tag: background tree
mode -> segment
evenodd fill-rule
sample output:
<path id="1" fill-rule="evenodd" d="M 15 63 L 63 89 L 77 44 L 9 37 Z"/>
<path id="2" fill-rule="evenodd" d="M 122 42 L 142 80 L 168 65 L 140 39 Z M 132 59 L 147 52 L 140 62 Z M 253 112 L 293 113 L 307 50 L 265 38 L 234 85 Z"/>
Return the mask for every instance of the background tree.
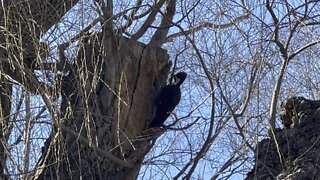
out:
<path id="1" fill-rule="evenodd" d="M 47 179 L 83 178 L 88 179 L 134 179 L 139 176 L 144 179 L 163 177 L 170 179 L 216 178 L 242 177 L 251 167 L 254 148 L 258 140 L 267 135 L 269 126 L 271 131 L 280 126 L 276 120 L 278 102 L 290 95 L 302 94 L 314 98 L 318 96 L 318 78 L 319 6 L 318 1 L 296 1 L 292 2 L 276 1 L 181 1 L 170 0 L 148 1 L 49 1 L 32 1 L 12 0 L 2 2 L 1 17 L 1 72 L 0 76 L 1 162 L 0 171 L 8 177 Z M 167 123 L 168 129 L 147 129 L 154 115 L 154 100 L 159 90 L 166 82 L 170 69 L 176 71 L 183 70 L 189 74 L 183 88 L 182 101 Z"/>

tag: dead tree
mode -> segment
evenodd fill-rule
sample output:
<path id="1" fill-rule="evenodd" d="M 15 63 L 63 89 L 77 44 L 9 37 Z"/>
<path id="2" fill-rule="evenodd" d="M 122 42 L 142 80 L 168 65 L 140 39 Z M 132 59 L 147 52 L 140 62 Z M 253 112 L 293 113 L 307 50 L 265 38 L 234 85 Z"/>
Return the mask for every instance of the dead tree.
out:
<path id="1" fill-rule="evenodd" d="M 175 0 L 167 1 L 162 0 L 155 4 L 147 20 L 137 32 L 128 38 L 123 37 L 120 30 L 125 30 L 125 27 L 115 30 L 112 19 L 117 15 L 113 15 L 113 3 L 109 0 L 106 5 L 103 1 L 96 2 L 101 8 L 101 16 L 97 19 L 102 25 L 101 31 L 94 33 L 88 33 L 84 31 L 74 38 L 80 41 L 76 58 L 66 60 L 63 50 L 74 41 L 72 40 L 61 47 L 59 62 L 52 63 L 44 62 L 49 50 L 47 44 L 41 43 L 40 39 L 48 29 L 58 22 L 65 13 L 77 3 L 77 1 L 44 1 L 23 1 L 15 0 L 4 2 L 2 13 L 3 26 L 8 31 L 3 31 L 1 35 L 1 41 L 5 48 L 1 48 L 2 54 L 0 66 L 2 72 L 0 77 L 1 83 L 0 93 L 1 111 L 1 138 L 5 143 L 9 138 L 2 135 L 10 134 L 8 124 L 10 113 L 10 98 L 12 91 L 12 84 L 18 84 L 34 94 L 41 95 L 50 116 L 53 131 L 43 147 L 43 153 L 34 172 L 29 177 L 35 179 L 89 179 L 134 179 L 138 174 L 143 158 L 151 147 L 154 138 L 146 137 L 144 131 L 153 117 L 154 111 L 154 99 L 157 92 L 165 82 L 169 73 L 168 54 L 161 47 L 165 41 L 175 10 Z M 145 33 L 162 6 L 166 6 L 160 26 L 147 45 L 137 41 Z M 40 69 L 54 72 L 61 72 L 54 75 L 55 84 L 45 84 L 38 79 L 33 71 Z M 3 175 L 6 156 L 5 145 L 0 150 L 0 154 L 2 162 L 0 168 Z M 53 104 L 61 97 L 60 110 L 54 109 Z"/>

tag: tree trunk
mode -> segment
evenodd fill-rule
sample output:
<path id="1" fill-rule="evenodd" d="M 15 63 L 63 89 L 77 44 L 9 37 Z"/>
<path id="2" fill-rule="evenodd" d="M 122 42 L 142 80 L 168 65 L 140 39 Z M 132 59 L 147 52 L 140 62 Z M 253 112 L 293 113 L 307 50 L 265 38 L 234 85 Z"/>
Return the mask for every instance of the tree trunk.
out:
<path id="1" fill-rule="evenodd" d="M 87 38 L 82 40 L 77 57 L 71 71 L 67 76 L 63 77 L 61 113 L 50 140 L 46 144 L 44 153 L 38 167 L 44 167 L 39 169 L 33 178 L 47 179 L 135 179 L 138 174 L 142 160 L 152 145 L 152 139 L 141 138 L 148 125 L 153 118 L 154 110 L 154 99 L 161 86 L 165 83 L 169 70 L 168 55 L 164 49 L 149 47 L 141 43 L 121 37 L 117 37 L 112 33 L 105 33 L 94 34 Z"/>
<path id="2" fill-rule="evenodd" d="M 58 75 L 55 79 L 60 89 L 61 104 L 59 113 L 55 114 L 51 111 L 53 129 L 49 139 L 45 143 L 42 154 L 32 178 L 39 179 L 136 179 L 144 157 L 154 143 L 154 135 L 157 130 L 145 131 L 154 115 L 154 99 L 161 86 L 164 85 L 169 71 L 168 55 L 165 50 L 158 48 L 163 42 L 157 44 L 155 39 L 151 41 L 152 47 L 123 37 L 116 36 L 113 30 L 112 21 L 108 21 L 101 33 L 92 34 L 81 40 L 77 57 L 71 61 L 71 67 L 67 75 Z M 3 173 L 6 160 L 5 152 L 8 132 L 2 132 L 11 128 L 6 127 L 9 121 L 10 109 L 10 98 L 12 91 L 11 84 L 15 82 L 33 93 L 40 94 L 46 98 L 54 93 L 42 92 L 41 84 L 33 72 L 36 68 L 42 66 L 44 59 L 41 54 L 45 53 L 47 45 L 40 43 L 40 38 L 50 28 L 59 21 L 62 17 L 77 1 L 48 0 L 44 1 L 35 0 L 31 1 L 11 0 L 3 2 L 3 6 L 0 10 L 1 25 L 8 31 L 1 32 L 0 37 L 1 46 L 0 50 L 2 59 L 0 65 L 1 73 L 7 76 L 0 76 L 0 97 L 1 139 L 3 143 L 0 149 L 0 156 L 1 160 L 0 173 Z M 159 29 L 156 34 L 160 34 L 165 37 L 168 29 Z M 46 103 L 47 108 L 52 109 L 53 105 Z M 172 16 L 166 16 L 165 21 Z M 175 0 L 170 3 L 175 5 Z"/>
<path id="3" fill-rule="evenodd" d="M 0 148 L 0 161 L 1 159 L 0 166 L 0 179 L 5 179 L 4 174 L 4 168 L 6 167 L 7 149 L 7 143 L 8 137 L 10 133 L 10 130 L 8 126 L 11 109 L 11 100 L 12 88 L 12 84 L 7 81 L 0 72 L 0 137 L 1 141 Z M 0 61 L 0 71 L 5 71 L 8 67 L 7 65 L 3 65 Z"/>
<path id="4" fill-rule="evenodd" d="M 47 1 L 37 0 L 26 1 L 18 0 L 6 0 L 1 3 L 2 5 L 0 9 L 0 25 L 1 29 L 0 36 L 0 88 L 0 137 L 1 141 L 0 150 L 0 179 L 5 179 L 5 175 L 6 160 L 9 148 L 7 146 L 9 136 L 13 126 L 11 114 L 11 106 L 12 85 L 17 82 L 25 86 L 26 89 L 37 89 L 32 85 L 27 77 L 23 76 L 24 68 L 28 67 L 36 62 L 36 60 L 42 60 L 36 58 L 41 48 L 40 37 L 52 26 L 57 23 L 60 19 L 78 0 L 75 0 L 64 2 L 64 0 L 45 0 Z"/>

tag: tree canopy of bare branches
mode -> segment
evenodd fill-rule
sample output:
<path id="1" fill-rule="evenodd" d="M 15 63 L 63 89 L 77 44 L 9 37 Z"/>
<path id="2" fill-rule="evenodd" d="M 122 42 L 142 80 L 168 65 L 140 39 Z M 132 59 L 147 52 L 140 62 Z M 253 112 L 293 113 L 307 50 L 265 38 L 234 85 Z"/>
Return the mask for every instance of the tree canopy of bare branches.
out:
<path id="1" fill-rule="evenodd" d="M 145 0 L 127 1 L 97 0 L 91 1 L 11 0 L 1 2 L 0 40 L 1 44 L 0 51 L 0 173 L 4 178 L 55 179 L 208 179 L 227 179 L 231 177 L 243 178 L 251 168 L 257 142 L 282 127 L 277 117 L 279 102 L 291 95 L 302 95 L 314 99 L 319 98 L 319 14 L 320 6 L 318 1 L 284 1 L 280 0 L 252 1 L 235 0 L 229 1 L 177 0 Z M 188 72 L 188 77 L 182 87 L 182 99 L 175 111 L 171 113 L 163 128 L 148 128 L 155 115 L 155 99 L 161 87 L 170 82 L 173 74 L 180 71 Z"/>

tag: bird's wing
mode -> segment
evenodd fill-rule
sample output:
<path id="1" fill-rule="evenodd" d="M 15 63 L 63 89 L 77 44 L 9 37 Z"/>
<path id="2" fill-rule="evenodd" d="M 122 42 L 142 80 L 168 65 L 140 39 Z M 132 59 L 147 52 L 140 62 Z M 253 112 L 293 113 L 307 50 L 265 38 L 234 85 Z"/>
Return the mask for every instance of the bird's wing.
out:
<path id="1" fill-rule="evenodd" d="M 169 94 L 170 94 L 170 86 L 166 86 L 162 88 L 156 98 L 156 105 L 160 105 L 164 103 L 167 99 L 169 97 L 165 97 Z"/>

